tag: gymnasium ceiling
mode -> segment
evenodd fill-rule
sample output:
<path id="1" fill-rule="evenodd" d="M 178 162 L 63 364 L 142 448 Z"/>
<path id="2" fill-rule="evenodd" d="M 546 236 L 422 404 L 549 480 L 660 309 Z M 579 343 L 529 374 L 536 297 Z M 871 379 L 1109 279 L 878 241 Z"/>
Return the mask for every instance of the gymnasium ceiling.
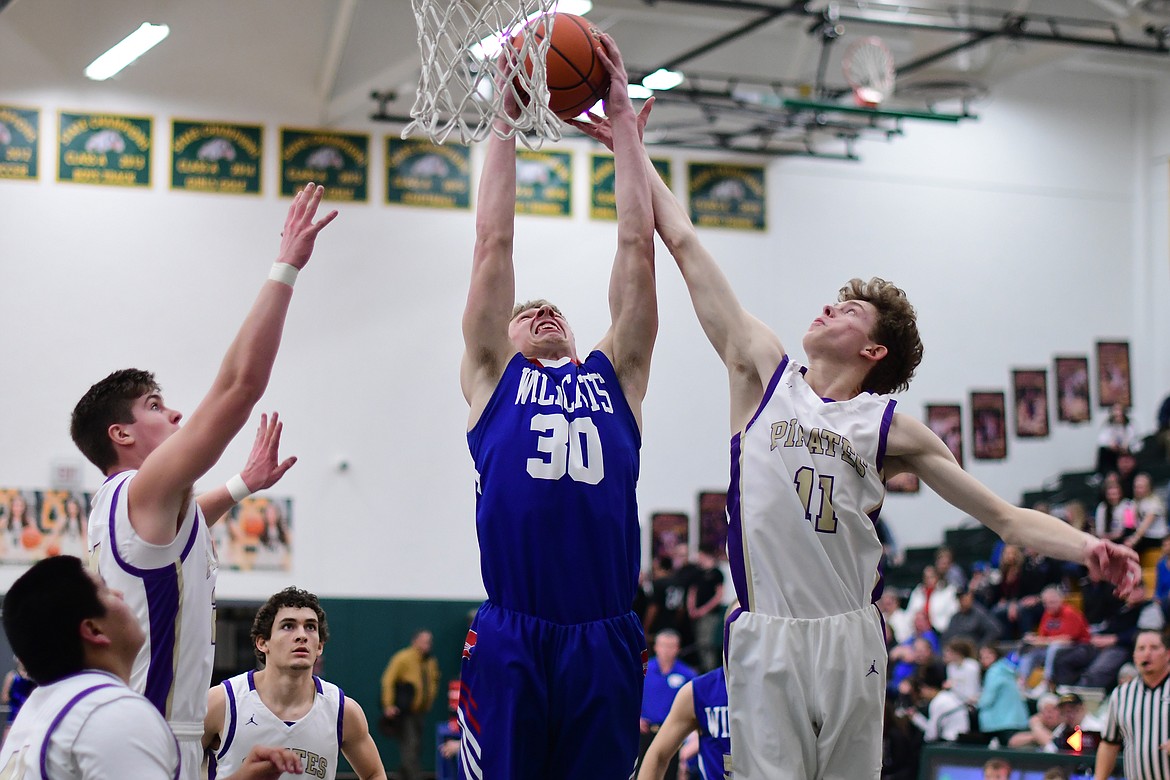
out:
<path id="1" fill-rule="evenodd" d="M 661 96 L 648 141 L 693 147 L 739 149 L 779 154 L 851 155 L 856 139 L 895 134 L 902 120 L 795 107 L 792 100 L 851 104 L 841 68 L 842 54 L 851 41 L 874 34 L 884 39 L 898 68 L 898 89 L 882 108 L 951 114 L 978 113 L 981 100 L 1005 80 L 1030 69 L 1055 66 L 1139 78 L 1170 78 L 1170 0 L 853 0 L 802 2 L 778 0 L 595 0 L 589 19 L 616 38 L 634 77 L 668 65 L 688 76 L 683 86 Z M 415 24 L 408 0 L 0 0 L 0 94 L 48 92 L 91 96 L 105 89 L 202 105 L 223 98 L 228 105 L 286 105 L 317 116 L 320 125 L 346 127 L 379 113 L 392 118 L 408 115 L 419 71 Z M 120 75 L 113 87 L 88 82 L 81 73 L 88 62 L 142 22 L 150 20 L 170 24 L 170 38 Z"/>

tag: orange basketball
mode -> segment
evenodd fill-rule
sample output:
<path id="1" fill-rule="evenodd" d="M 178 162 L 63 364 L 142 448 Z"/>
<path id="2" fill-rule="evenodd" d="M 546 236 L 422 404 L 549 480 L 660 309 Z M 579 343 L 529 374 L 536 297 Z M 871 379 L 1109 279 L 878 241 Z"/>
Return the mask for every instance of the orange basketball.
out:
<path id="1" fill-rule="evenodd" d="M 610 84 L 609 74 L 598 54 L 601 49 L 598 30 L 582 17 L 566 13 L 557 13 L 553 21 L 552 34 L 546 59 L 546 78 L 550 93 L 549 107 L 560 119 L 570 119 L 584 112 L 608 95 Z M 539 40 L 544 38 L 545 24 L 541 22 L 535 25 L 533 33 Z M 513 45 L 519 48 L 528 28 L 513 37 Z M 525 62 L 526 71 L 531 74 L 531 62 Z"/>
<path id="2" fill-rule="evenodd" d="M 46 557 L 54 557 L 61 554 L 60 544 L 53 542 L 48 544 L 45 550 Z"/>
<path id="3" fill-rule="evenodd" d="M 265 525 L 263 518 L 257 513 L 252 513 L 245 515 L 242 521 L 243 532 L 247 535 L 253 537 L 258 537 L 263 533 Z"/>
<path id="4" fill-rule="evenodd" d="M 39 546 L 43 539 L 43 533 L 34 525 L 29 525 L 24 528 L 21 534 L 21 542 L 24 548 L 30 550 Z"/>

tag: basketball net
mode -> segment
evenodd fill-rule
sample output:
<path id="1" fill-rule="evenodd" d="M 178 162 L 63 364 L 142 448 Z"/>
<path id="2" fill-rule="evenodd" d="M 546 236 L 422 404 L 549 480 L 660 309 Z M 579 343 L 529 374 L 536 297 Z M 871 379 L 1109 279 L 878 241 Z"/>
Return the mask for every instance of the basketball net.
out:
<path id="1" fill-rule="evenodd" d="M 842 62 L 842 67 L 847 81 L 852 89 L 856 102 L 862 107 L 875 108 L 894 92 L 895 78 L 895 68 L 893 56 L 882 40 L 876 36 L 868 36 L 852 43 L 847 49 Z"/>
<path id="2" fill-rule="evenodd" d="M 538 148 L 545 139 L 558 140 L 561 136 L 561 122 L 549 108 L 545 63 L 551 35 L 524 35 L 515 57 L 499 58 L 502 46 L 511 46 L 510 37 L 528 22 L 536 25 L 544 23 L 551 34 L 556 0 L 411 0 L 417 24 L 422 67 L 416 99 L 410 113 L 413 120 L 402 132 L 403 139 L 417 134 L 441 145 L 456 128 L 463 144 L 483 140 L 493 130 L 501 139 L 517 135 L 528 148 Z M 503 111 L 504 98 L 509 91 L 516 97 L 521 113 L 514 120 Z M 523 65 L 531 62 L 531 74 Z"/>

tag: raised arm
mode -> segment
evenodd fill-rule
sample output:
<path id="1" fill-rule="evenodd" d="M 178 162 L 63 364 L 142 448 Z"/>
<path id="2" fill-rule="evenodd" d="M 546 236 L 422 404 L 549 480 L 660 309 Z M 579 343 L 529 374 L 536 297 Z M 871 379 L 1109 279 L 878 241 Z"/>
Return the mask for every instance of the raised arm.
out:
<path id="1" fill-rule="evenodd" d="M 386 780 L 387 776 L 376 745 L 370 733 L 367 719 L 362 709 L 354 699 L 346 698 L 344 704 L 343 734 L 340 749 L 360 780 Z"/>
<path id="2" fill-rule="evenodd" d="M 278 349 L 296 274 L 309 262 L 318 233 L 337 216 L 336 210 L 313 222 L 325 188 L 310 184 L 296 195 L 286 218 L 280 252 L 272 271 L 225 356 L 211 389 L 184 425 L 146 457 L 129 489 L 130 520 L 140 538 L 151 544 L 167 544 L 176 537 L 180 510 L 186 505 L 193 483 L 216 463 L 231 440 L 244 425 L 265 390 Z"/>
<path id="3" fill-rule="evenodd" d="M 974 517 L 999 535 L 1008 543 L 1033 549 L 1045 555 L 1085 565 L 1094 579 L 1104 579 L 1116 586 L 1119 596 L 1124 597 L 1140 579 L 1140 570 L 1137 556 L 1133 550 L 1082 532 L 1050 515 L 1013 506 L 998 496 L 960 467 L 944 443 L 922 422 L 896 413 L 888 435 L 885 473 L 887 477 L 906 471 L 915 473 L 951 505 Z"/>
<path id="4" fill-rule="evenodd" d="M 246 496 L 271 487 L 297 462 L 295 456 L 280 460 L 278 452 L 283 425 L 280 421 L 277 413 L 273 412 L 271 418 L 263 414 L 253 447 L 244 469 L 227 483 L 200 495 L 196 499 L 208 525 L 213 525 Z"/>
<path id="5" fill-rule="evenodd" d="M 611 357 L 625 395 L 640 420 L 640 407 L 647 388 L 652 349 L 657 335 L 658 321 L 654 261 L 654 223 L 648 174 L 637 116 L 628 94 L 628 76 L 619 50 L 610 35 L 602 34 L 600 38 L 603 50 L 599 55 L 610 76 L 610 91 L 605 105 L 612 133 L 615 171 L 615 192 L 618 227 L 618 245 L 610 279 L 609 292 L 611 327 L 596 347 Z"/>
<path id="6" fill-rule="evenodd" d="M 473 424 L 486 404 L 508 361 L 515 350 L 508 336 L 508 326 L 515 295 L 513 249 L 516 196 L 516 137 L 502 139 L 493 132 L 488 139 L 485 160 L 481 171 L 476 204 L 476 237 L 469 290 L 462 322 L 465 347 L 460 374 L 461 389 L 470 408 L 469 426 Z M 519 115 L 519 108 L 510 86 L 497 84 L 497 88 L 508 90 L 503 109 L 513 118 Z M 506 122 L 497 118 L 496 129 L 506 130 Z"/>

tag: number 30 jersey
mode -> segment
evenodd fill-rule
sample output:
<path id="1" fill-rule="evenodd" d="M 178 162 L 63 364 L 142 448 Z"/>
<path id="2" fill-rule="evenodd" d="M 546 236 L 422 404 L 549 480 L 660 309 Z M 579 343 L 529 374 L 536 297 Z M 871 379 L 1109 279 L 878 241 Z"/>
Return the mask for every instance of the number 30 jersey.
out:
<path id="1" fill-rule="evenodd" d="M 502 607 L 560 624 L 576 624 L 628 614 L 633 604 L 640 558 L 640 537 L 635 492 L 639 469 L 640 432 L 608 356 L 595 350 L 579 365 L 567 358 L 555 362 L 530 360 L 517 353 L 508 364 L 479 420 L 467 435 L 477 474 L 477 527 L 483 580 L 489 600 Z"/>
<path id="2" fill-rule="evenodd" d="M 760 405 L 747 427 L 731 439 L 731 481 L 728 494 L 729 535 L 728 550 L 736 593 L 744 610 L 780 617 L 819 618 L 862 610 L 881 594 L 882 581 L 879 564 L 882 549 L 873 526 L 885 496 L 882 472 L 886 441 L 896 401 L 869 392 L 841 402 L 821 398 L 804 380 L 805 369 L 785 357 L 772 375 Z"/>

